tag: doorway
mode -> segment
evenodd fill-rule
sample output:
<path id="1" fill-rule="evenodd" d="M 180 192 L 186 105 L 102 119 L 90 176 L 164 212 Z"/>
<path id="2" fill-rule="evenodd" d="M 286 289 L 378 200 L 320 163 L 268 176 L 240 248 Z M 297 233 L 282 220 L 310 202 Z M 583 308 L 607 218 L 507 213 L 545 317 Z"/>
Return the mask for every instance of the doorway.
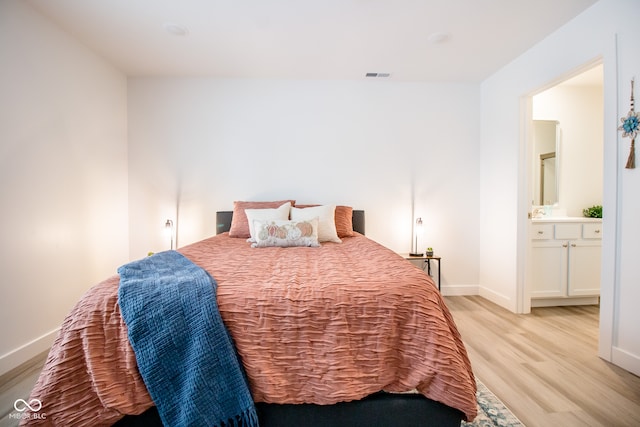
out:
<path id="1" fill-rule="evenodd" d="M 527 180 L 527 188 L 529 212 L 544 212 L 545 217 L 574 218 L 583 218 L 583 210 L 595 205 L 603 205 L 603 175 L 604 163 L 603 152 L 604 130 L 603 67 L 601 63 L 592 63 L 574 75 L 532 95 L 529 100 L 530 109 L 528 118 L 530 131 L 527 146 L 528 169 Z M 532 241 L 529 237 L 533 221 L 529 221 L 526 243 L 527 260 L 524 274 L 525 282 L 522 297 L 522 308 L 525 313 L 530 311 L 533 291 Z M 555 160 L 556 198 L 549 204 L 540 201 L 551 199 L 540 194 L 543 190 L 541 183 L 542 163 L 552 151 Z M 558 128 L 556 144 L 554 148 L 545 147 L 542 151 L 534 146 L 534 121 L 545 122 L 556 122 Z M 570 305 L 575 302 L 586 304 L 590 301 L 564 300 L 560 299 L 548 305 Z M 536 303 L 549 301 L 535 299 Z M 601 282 L 598 276 L 597 283 Z"/>

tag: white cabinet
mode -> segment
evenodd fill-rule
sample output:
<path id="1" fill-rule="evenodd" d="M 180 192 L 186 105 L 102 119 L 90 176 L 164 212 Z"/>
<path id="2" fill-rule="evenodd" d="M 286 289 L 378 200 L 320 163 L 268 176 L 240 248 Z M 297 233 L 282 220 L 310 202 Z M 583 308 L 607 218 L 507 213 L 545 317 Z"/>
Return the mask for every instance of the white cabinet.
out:
<path id="1" fill-rule="evenodd" d="M 578 240 L 569 242 L 568 253 L 569 251 L 568 270 L 568 296 L 599 296 L 600 292 L 600 276 L 601 240 Z"/>
<path id="2" fill-rule="evenodd" d="M 538 306 L 581 304 L 597 304 L 600 290 L 600 269 L 602 226 L 601 222 L 575 220 L 574 222 L 533 222 L 531 229 L 531 302 L 533 307 Z"/>
<path id="3" fill-rule="evenodd" d="M 550 297 L 565 297 L 567 293 L 568 267 L 568 254 L 566 243 L 559 241 L 549 240 L 551 241 L 536 241 L 532 243 L 532 289 L 531 298 Z"/>

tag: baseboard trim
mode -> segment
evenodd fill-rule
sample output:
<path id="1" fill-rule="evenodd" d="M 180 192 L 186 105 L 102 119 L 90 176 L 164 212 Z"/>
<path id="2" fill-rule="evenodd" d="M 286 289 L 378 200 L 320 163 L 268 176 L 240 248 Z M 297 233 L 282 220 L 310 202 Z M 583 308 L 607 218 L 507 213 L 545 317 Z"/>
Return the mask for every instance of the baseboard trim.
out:
<path id="1" fill-rule="evenodd" d="M 577 298 L 571 297 L 573 298 L 531 298 L 531 307 L 534 308 L 539 307 L 562 306 L 587 305 L 599 305 L 599 297 L 581 297 Z"/>
<path id="2" fill-rule="evenodd" d="M 9 352 L 1 356 L 0 357 L 0 376 L 5 374 L 44 352 L 48 350 L 52 345 L 60 329 L 59 327 Z"/>
<path id="3" fill-rule="evenodd" d="M 631 353 L 623 349 L 614 346 L 612 349 L 612 358 L 611 362 L 616 365 L 640 377 L 640 356 Z"/>
<path id="4" fill-rule="evenodd" d="M 507 296 L 503 294 L 498 293 L 494 291 L 483 287 L 479 287 L 478 295 L 506 309 L 514 313 L 518 312 L 517 311 L 517 307 L 515 301 Z"/>
<path id="5" fill-rule="evenodd" d="M 441 294 L 444 296 L 465 296 L 478 295 L 478 285 L 446 285 L 441 288 Z"/>

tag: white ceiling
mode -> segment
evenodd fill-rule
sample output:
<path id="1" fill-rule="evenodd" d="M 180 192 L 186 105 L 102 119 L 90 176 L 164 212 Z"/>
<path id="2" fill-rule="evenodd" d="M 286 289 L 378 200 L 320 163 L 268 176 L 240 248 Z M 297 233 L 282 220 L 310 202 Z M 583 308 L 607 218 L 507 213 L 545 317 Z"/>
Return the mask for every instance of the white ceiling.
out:
<path id="1" fill-rule="evenodd" d="M 196 76 L 319 79 L 363 79 L 366 72 L 392 73 L 390 79 L 398 81 L 455 81 L 480 82 L 593 4 L 596 0 L 232 0 L 27 0 L 36 8 L 130 76 Z M 184 26 L 189 34 L 181 36 L 169 34 L 164 27 L 167 22 Z M 448 39 L 439 43 L 430 42 L 429 37 L 435 33 L 445 33 Z"/>

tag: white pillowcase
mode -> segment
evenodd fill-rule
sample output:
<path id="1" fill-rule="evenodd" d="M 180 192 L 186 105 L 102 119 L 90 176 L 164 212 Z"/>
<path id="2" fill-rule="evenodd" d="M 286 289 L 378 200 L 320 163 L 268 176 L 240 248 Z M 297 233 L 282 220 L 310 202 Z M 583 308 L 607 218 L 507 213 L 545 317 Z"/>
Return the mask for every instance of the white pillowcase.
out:
<path id="1" fill-rule="evenodd" d="M 331 242 L 342 243 L 341 239 L 338 237 L 335 222 L 335 213 L 336 205 L 324 205 L 315 207 L 301 208 L 291 207 L 291 220 L 297 221 L 308 220 L 318 217 L 318 238 L 319 242 Z"/>
<path id="2" fill-rule="evenodd" d="M 291 207 L 291 203 L 289 201 L 277 208 L 261 209 L 245 209 L 245 213 L 249 224 L 250 238 L 247 240 L 251 242 L 256 242 L 255 236 L 254 221 L 259 220 L 288 220 Z"/>

